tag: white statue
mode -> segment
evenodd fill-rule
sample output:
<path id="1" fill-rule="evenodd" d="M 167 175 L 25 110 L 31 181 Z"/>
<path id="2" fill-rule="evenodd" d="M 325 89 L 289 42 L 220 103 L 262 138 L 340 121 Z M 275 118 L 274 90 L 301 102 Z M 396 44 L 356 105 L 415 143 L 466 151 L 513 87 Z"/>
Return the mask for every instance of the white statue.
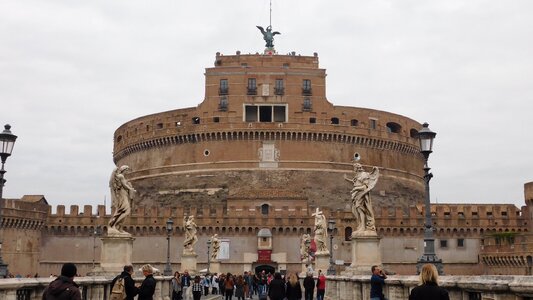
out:
<path id="1" fill-rule="evenodd" d="M 315 217 L 315 230 L 314 228 L 315 233 L 314 238 L 316 246 L 316 255 L 329 255 L 329 251 L 326 244 L 328 235 L 327 232 L 327 225 L 326 218 L 321 210 L 317 207 L 316 212 L 311 215 Z"/>
<path id="2" fill-rule="evenodd" d="M 115 168 L 111 176 L 109 184 L 111 192 L 112 206 L 114 213 L 109 222 L 108 234 L 111 235 L 130 234 L 122 230 L 122 225 L 126 217 L 131 214 L 131 202 L 136 191 L 128 180 L 124 176 L 125 173 L 130 170 L 128 166 L 124 165 L 123 166 Z"/>
<path id="3" fill-rule="evenodd" d="M 354 163 L 354 177 L 351 179 L 344 176 L 345 180 L 349 181 L 353 183 L 353 187 L 351 191 L 352 205 L 352 212 L 358 223 L 357 229 L 351 236 L 360 235 L 371 235 L 376 234 L 375 219 L 370 196 L 370 192 L 375 186 L 379 177 L 379 168 L 373 167 L 372 173 L 365 172 L 362 166 L 358 163 Z"/>
<path id="4" fill-rule="evenodd" d="M 310 252 L 311 238 L 310 234 L 303 234 L 301 240 L 300 251 L 301 257 L 301 261 L 303 262 L 307 262 L 309 259 Z"/>
<path id="5" fill-rule="evenodd" d="M 194 247 L 194 246 L 198 240 L 197 235 L 197 226 L 194 220 L 194 216 L 190 215 L 189 217 L 185 216 L 183 220 L 183 226 L 185 230 L 185 239 L 183 243 L 184 249 L 184 254 L 195 254 Z"/>
<path id="6" fill-rule="evenodd" d="M 214 234 L 211 238 L 211 243 L 213 251 L 212 250 L 211 256 L 211 260 L 216 261 L 220 250 L 220 239 L 219 239 L 217 234 Z"/>

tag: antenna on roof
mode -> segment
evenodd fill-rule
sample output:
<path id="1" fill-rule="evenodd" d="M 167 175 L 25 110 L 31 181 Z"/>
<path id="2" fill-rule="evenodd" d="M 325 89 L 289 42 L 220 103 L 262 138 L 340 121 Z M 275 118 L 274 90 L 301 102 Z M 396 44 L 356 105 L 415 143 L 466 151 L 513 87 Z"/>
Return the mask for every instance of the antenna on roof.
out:
<path id="1" fill-rule="evenodd" d="M 271 23 L 272 15 L 272 0 L 270 0 L 270 17 L 269 22 L 270 20 L 269 24 L 270 28 L 272 24 L 271 25 L 272 21 Z"/>

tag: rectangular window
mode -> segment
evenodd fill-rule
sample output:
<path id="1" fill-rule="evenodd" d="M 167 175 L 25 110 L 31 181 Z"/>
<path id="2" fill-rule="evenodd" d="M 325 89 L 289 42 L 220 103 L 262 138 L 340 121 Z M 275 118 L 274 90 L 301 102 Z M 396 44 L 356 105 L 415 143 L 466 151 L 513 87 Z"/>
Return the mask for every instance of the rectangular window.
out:
<path id="1" fill-rule="evenodd" d="M 286 105 L 245 105 L 245 113 L 244 122 L 287 122 L 287 117 L 286 115 L 287 109 Z"/>
<path id="2" fill-rule="evenodd" d="M 257 118 L 258 106 L 246 106 L 245 109 L 245 121 L 248 122 L 257 122 L 258 119 Z"/>
<path id="3" fill-rule="evenodd" d="M 219 110 L 222 111 L 227 111 L 228 105 L 228 101 L 227 96 L 224 96 L 224 95 L 220 97 L 219 106 Z"/>
<path id="4" fill-rule="evenodd" d="M 248 78 L 247 93 L 249 95 L 256 95 L 257 93 L 257 91 L 256 78 Z"/>
<path id="5" fill-rule="evenodd" d="M 308 111 L 312 110 L 312 106 L 311 99 L 307 97 L 305 99 L 304 97 L 302 109 L 304 111 Z"/>
<path id="6" fill-rule="evenodd" d="M 377 129 L 377 120 L 375 119 L 369 119 L 369 128 L 372 129 Z"/>
<path id="7" fill-rule="evenodd" d="M 311 117 L 310 119 L 309 117 L 309 123 L 314 124 L 316 123 L 316 118 L 315 117 Z"/>
<path id="8" fill-rule="evenodd" d="M 465 240 L 463 238 L 459 238 L 458 240 L 457 238 L 457 247 L 461 248 L 465 247 Z"/>
<path id="9" fill-rule="evenodd" d="M 284 93 L 284 84 L 283 79 L 276 79 L 275 84 L 275 94 L 278 95 L 283 95 Z"/>
<path id="10" fill-rule="evenodd" d="M 443 248 L 447 248 L 448 246 L 448 241 L 446 240 L 440 240 L 440 247 Z"/>
<path id="11" fill-rule="evenodd" d="M 220 82 L 219 91 L 219 95 L 227 95 L 229 91 L 228 80 L 226 79 L 221 79 Z"/>
<path id="12" fill-rule="evenodd" d="M 312 91 L 311 84 L 311 80 L 305 79 L 304 79 L 302 83 L 302 93 L 305 95 L 311 95 Z"/>

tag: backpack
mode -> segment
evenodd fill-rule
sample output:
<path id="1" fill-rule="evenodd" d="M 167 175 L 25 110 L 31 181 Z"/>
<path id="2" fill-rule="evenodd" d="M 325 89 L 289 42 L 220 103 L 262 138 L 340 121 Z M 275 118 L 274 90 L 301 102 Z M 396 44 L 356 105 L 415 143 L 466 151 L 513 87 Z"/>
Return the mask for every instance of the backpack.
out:
<path id="1" fill-rule="evenodd" d="M 126 298 L 125 286 L 124 279 L 123 277 L 118 277 L 118 279 L 116 280 L 114 285 L 111 291 L 111 295 L 110 300 L 122 300 Z"/>

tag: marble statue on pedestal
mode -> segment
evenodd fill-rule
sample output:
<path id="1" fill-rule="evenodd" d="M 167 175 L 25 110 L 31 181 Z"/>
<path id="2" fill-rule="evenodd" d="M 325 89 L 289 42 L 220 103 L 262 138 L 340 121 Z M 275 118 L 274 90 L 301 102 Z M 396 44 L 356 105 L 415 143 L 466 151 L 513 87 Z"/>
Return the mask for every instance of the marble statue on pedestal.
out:
<path id="1" fill-rule="evenodd" d="M 109 222 L 108 235 L 125 235 L 132 236 L 121 228 L 126 217 L 131 214 L 131 202 L 136 191 L 131 184 L 125 177 L 125 173 L 130 170 L 128 166 L 125 165 L 115 168 L 111 176 L 109 185 L 110 185 L 112 204 L 114 211 L 113 215 Z"/>
<path id="2" fill-rule="evenodd" d="M 185 230 L 185 239 L 183 243 L 184 249 L 184 254 L 195 254 L 194 247 L 194 246 L 198 240 L 197 233 L 197 226 L 195 222 L 193 214 L 189 216 L 185 216 L 183 220 L 183 226 Z"/>
<path id="3" fill-rule="evenodd" d="M 309 259 L 310 252 L 311 236 L 308 234 L 303 234 L 301 240 L 300 251 L 301 257 L 301 261 L 303 262 L 307 262 Z"/>
<path id="4" fill-rule="evenodd" d="M 354 163 L 354 175 L 352 179 L 344 176 L 345 180 L 349 181 L 353 183 L 353 187 L 351 191 L 352 207 L 352 211 L 358 223 L 357 229 L 353 232 L 352 236 L 369 235 L 376 235 L 375 219 L 370 196 L 370 192 L 375 186 L 379 177 L 379 169 L 375 166 L 370 174 L 364 170 L 360 163 Z"/>
<path id="5" fill-rule="evenodd" d="M 327 230 L 327 222 L 325 217 L 322 211 L 321 212 L 317 206 L 316 212 L 311 215 L 315 217 L 315 226 L 314 231 L 315 233 L 314 238 L 316 246 L 316 250 L 315 255 L 329 255 L 329 251 L 327 247 L 327 239 L 328 235 Z"/>
<path id="6" fill-rule="evenodd" d="M 211 260 L 216 261 L 220 250 L 220 239 L 219 239 L 217 234 L 214 234 L 211 238 L 212 247 Z"/>

